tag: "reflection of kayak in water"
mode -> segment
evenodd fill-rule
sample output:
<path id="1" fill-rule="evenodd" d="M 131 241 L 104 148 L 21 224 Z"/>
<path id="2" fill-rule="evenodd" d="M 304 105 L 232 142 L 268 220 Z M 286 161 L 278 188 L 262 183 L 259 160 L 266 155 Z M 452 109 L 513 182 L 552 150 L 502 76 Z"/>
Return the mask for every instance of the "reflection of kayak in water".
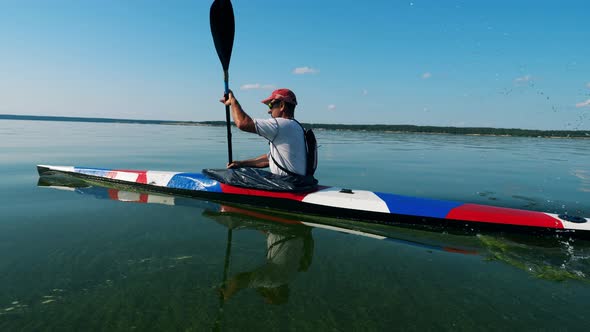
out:
<path id="1" fill-rule="evenodd" d="M 538 278 L 553 280 L 577 279 L 586 281 L 590 280 L 590 242 L 584 240 L 565 237 L 534 237 L 524 234 L 514 233 L 465 235 L 456 235 L 412 228 L 391 227 L 386 225 L 361 223 L 349 220 L 276 212 L 238 204 L 220 204 L 198 199 L 158 194 L 142 191 L 138 188 L 109 183 L 96 183 L 61 174 L 55 174 L 40 177 L 39 186 L 62 189 L 98 198 L 125 202 L 162 204 L 170 206 L 191 206 L 203 211 L 203 216 L 231 229 L 253 229 L 264 232 L 271 232 L 283 234 L 304 234 L 315 228 L 394 243 L 435 252 L 455 253 L 480 256 L 487 260 L 505 263 L 522 270 Z"/>
<path id="2" fill-rule="evenodd" d="M 364 227 L 341 220 L 330 218 L 321 218 L 310 216 L 296 216 L 285 214 L 280 214 L 250 207 L 246 205 L 237 205 L 221 204 L 208 201 L 184 197 L 165 195 L 136 191 L 137 188 L 123 187 L 116 184 L 111 184 L 107 187 L 90 183 L 68 175 L 58 174 L 41 176 L 38 183 L 39 187 L 49 187 L 54 189 L 67 190 L 101 199 L 106 199 L 132 203 L 138 203 L 159 204 L 173 206 L 190 206 L 203 209 L 203 215 L 231 229 L 240 228 L 249 228 L 266 231 L 286 231 L 297 232 L 302 229 L 317 228 L 347 234 L 419 247 L 427 249 L 463 254 L 477 254 L 468 245 L 464 246 L 459 245 L 455 247 L 446 245 L 440 245 L 437 240 L 420 242 L 420 236 L 410 234 L 419 231 L 407 229 L 408 237 L 400 233 L 398 237 L 391 227 L 369 224 Z"/>
<path id="3" fill-rule="evenodd" d="M 154 171 L 120 170 L 78 167 L 39 165 L 38 174 L 57 173 L 69 174 L 80 178 L 128 185 L 156 192 L 202 198 L 218 201 L 238 203 L 284 211 L 386 224 L 435 227 L 446 229 L 501 230 L 530 233 L 565 233 L 569 236 L 590 237 L 590 220 L 585 218 L 524 210 L 412 197 L 360 190 L 320 186 L 308 191 L 274 191 L 248 188 L 224 183 L 202 173 L 189 173 Z M 269 181 L 263 178 L 265 189 Z"/>

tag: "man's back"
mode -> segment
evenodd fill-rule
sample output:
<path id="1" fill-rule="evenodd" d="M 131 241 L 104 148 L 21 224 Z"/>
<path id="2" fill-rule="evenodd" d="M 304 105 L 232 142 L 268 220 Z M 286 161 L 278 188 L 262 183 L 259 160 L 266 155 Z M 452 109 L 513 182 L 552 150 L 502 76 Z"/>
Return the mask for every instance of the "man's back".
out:
<path id="1" fill-rule="evenodd" d="M 276 118 L 268 119 L 255 119 L 256 131 L 259 135 L 267 139 L 270 143 L 270 147 L 269 166 L 272 173 L 280 175 L 289 175 L 278 167 L 275 162 L 280 164 L 280 166 L 294 173 L 302 175 L 306 175 L 306 152 L 303 129 L 299 123 L 292 119 Z"/>

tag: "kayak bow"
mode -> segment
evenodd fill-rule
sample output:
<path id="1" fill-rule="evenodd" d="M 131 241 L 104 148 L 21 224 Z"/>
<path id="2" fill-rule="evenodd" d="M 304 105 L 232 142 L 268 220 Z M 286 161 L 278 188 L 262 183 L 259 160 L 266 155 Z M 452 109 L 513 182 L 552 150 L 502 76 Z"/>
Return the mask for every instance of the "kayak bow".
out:
<path id="1" fill-rule="evenodd" d="M 278 192 L 238 187 L 221 183 L 201 173 L 190 173 L 161 171 L 125 170 L 64 166 L 37 165 L 39 175 L 59 173 L 90 180 L 126 184 L 156 192 L 251 205 L 284 211 L 397 225 L 406 225 L 450 228 L 522 231 L 530 233 L 566 233 L 573 236 L 590 237 L 590 219 L 586 218 L 533 211 L 431 199 L 368 191 L 321 186 L 310 192 Z"/>

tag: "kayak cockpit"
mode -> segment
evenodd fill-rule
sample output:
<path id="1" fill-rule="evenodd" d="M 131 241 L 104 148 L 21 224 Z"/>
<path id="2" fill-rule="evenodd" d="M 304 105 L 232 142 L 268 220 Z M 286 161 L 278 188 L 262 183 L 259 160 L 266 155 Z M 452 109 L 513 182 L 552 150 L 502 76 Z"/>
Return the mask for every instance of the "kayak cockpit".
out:
<path id="1" fill-rule="evenodd" d="M 265 170 L 254 168 L 237 168 L 235 169 L 204 169 L 202 173 L 212 179 L 216 180 L 221 183 L 233 186 L 260 190 L 284 192 L 308 192 L 316 190 L 318 182 L 313 176 L 294 176 L 292 175 L 282 176 L 274 174 Z"/>

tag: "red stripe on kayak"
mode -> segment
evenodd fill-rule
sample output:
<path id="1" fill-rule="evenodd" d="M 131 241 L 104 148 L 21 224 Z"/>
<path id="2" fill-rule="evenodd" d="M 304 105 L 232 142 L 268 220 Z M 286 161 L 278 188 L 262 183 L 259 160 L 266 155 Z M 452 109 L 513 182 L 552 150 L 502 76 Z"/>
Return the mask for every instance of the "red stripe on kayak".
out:
<path id="1" fill-rule="evenodd" d="M 148 172 L 144 171 L 140 173 L 138 173 L 138 177 L 137 182 L 143 184 L 147 184 L 147 173 Z"/>
<path id="2" fill-rule="evenodd" d="M 489 206 L 473 204 L 465 204 L 451 210 L 445 218 L 449 219 L 502 224 L 509 224 L 523 226 L 527 226 L 544 227 L 558 229 L 564 229 L 563 225 L 561 221 L 546 214 L 539 212 Z"/>
<path id="3" fill-rule="evenodd" d="M 288 192 L 278 192 L 261 190 L 238 187 L 220 183 L 222 192 L 229 194 L 236 194 L 252 196 L 264 197 L 281 198 L 294 200 L 298 201 L 302 201 L 303 199 L 309 192 L 296 193 Z"/>
<path id="4" fill-rule="evenodd" d="M 147 171 L 143 170 L 137 171 L 139 170 L 115 170 L 115 172 L 119 172 L 134 173 L 138 175 L 137 179 L 134 181 L 137 183 L 143 184 L 147 184 Z"/>

